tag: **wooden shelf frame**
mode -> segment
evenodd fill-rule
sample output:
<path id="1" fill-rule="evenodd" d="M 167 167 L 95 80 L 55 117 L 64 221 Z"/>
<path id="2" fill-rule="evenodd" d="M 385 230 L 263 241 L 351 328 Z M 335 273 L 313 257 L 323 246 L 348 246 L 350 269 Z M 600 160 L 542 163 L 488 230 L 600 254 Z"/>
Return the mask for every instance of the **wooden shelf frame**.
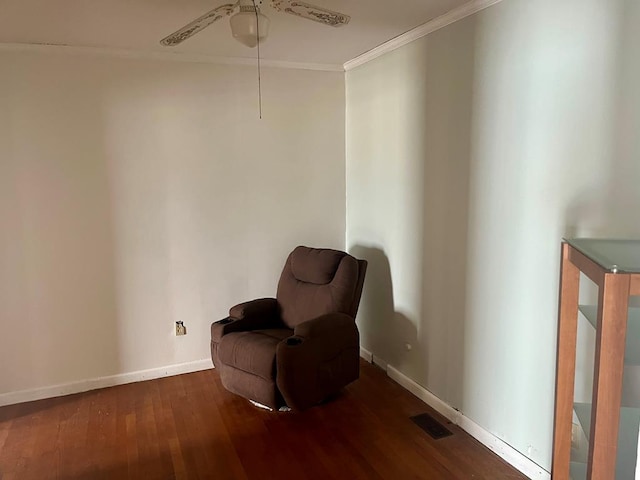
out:
<path id="1" fill-rule="evenodd" d="M 604 268 L 567 243 L 563 241 L 561 265 L 556 378 L 556 388 L 552 474 L 553 480 L 569 480 L 572 422 L 574 399 L 574 381 L 575 377 L 580 276 L 581 271 L 598 286 L 599 291 L 591 421 L 591 431 L 589 435 L 589 452 L 587 470 L 587 480 L 615 479 L 617 448 L 621 402 L 629 296 L 640 295 L 640 273 L 614 273 Z"/>

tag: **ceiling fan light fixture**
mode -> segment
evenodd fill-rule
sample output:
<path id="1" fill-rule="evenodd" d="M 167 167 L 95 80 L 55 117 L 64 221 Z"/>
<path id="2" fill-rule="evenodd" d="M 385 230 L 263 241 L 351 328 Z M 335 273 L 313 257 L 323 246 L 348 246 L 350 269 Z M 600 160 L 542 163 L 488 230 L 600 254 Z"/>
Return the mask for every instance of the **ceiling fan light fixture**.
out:
<path id="1" fill-rule="evenodd" d="M 239 12 L 230 17 L 230 24 L 233 37 L 241 43 L 248 47 L 252 48 L 257 46 L 258 42 L 262 42 L 267 38 L 269 29 L 270 20 L 253 6 L 245 6 L 241 5 Z"/>
<path id="2" fill-rule="evenodd" d="M 231 0 L 236 2 L 221 5 L 202 15 L 160 41 L 163 46 L 172 47 L 178 45 L 212 24 L 224 18 L 229 17 L 233 37 L 246 46 L 253 48 L 267 38 L 270 20 L 264 15 L 260 13 L 260 7 L 265 0 Z M 348 24 L 351 18 L 350 16 L 299 0 L 269 0 L 270 7 L 276 11 L 285 13 L 333 27 L 338 27 Z M 238 13 L 234 14 L 239 9 Z"/>

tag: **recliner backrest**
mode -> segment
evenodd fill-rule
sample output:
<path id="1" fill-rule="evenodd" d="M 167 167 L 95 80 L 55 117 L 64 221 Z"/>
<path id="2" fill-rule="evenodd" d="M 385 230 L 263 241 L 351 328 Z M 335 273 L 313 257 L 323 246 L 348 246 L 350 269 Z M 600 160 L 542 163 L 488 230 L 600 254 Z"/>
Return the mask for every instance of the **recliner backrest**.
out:
<path id="1" fill-rule="evenodd" d="M 281 311 L 281 318 L 290 329 L 301 323 L 327 313 L 341 312 L 354 317 L 357 311 L 364 275 L 363 267 L 366 268 L 366 264 L 343 252 L 329 249 L 316 249 L 299 245 L 289 256 L 284 267 L 277 289 L 277 298 Z"/>

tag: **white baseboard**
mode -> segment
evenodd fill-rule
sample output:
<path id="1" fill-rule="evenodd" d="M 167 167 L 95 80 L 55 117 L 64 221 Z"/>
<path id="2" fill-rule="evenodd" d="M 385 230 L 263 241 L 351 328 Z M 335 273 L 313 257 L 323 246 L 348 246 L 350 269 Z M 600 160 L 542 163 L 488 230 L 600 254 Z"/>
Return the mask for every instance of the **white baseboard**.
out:
<path id="1" fill-rule="evenodd" d="M 461 414 L 459 426 L 477 440 L 495 453 L 512 466 L 530 478 L 536 480 L 551 480 L 551 474 L 526 456 L 480 426 L 467 417 Z"/>
<path id="2" fill-rule="evenodd" d="M 462 413 L 450 406 L 435 395 L 408 377 L 403 374 L 392 366 L 388 366 L 387 373 L 390 378 L 420 399 L 454 424 L 459 425 Z"/>
<path id="3" fill-rule="evenodd" d="M 390 365 L 387 365 L 387 372 L 388 376 L 453 423 L 457 425 L 508 463 L 525 475 L 534 480 L 550 480 L 550 473 L 521 453 L 467 417 L 461 412 L 450 406 L 435 395 Z"/>
<path id="4" fill-rule="evenodd" d="M 372 355 L 372 363 L 388 373 L 388 363 L 380 357 L 376 356 L 377 355 Z"/>
<path id="5" fill-rule="evenodd" d="M 373 356 L 371 352 L 361 347 L 360 350 L 360 357 L 362 358 L 369 363 L 373 363 Z"/>
<path id="6" fill-rule="evenodd" d="M 196 361 L 167 366 L 163 367 L 108 376 L 40 388 L 0 394 L 0 406 L 15 404 L 78 393 L 96 389 L 165 377 L 194 372 L 214 368 L 210 358 Z"/>
<path id="7" fill-rule="evenodd" d="M 369 363 L 371 363 L 381 368 L 386 372 L 388 366 L 387 362 L 380 357 L 374 355 L 369 351 L 361 347 L 360 350 L 360 356 Z"/>

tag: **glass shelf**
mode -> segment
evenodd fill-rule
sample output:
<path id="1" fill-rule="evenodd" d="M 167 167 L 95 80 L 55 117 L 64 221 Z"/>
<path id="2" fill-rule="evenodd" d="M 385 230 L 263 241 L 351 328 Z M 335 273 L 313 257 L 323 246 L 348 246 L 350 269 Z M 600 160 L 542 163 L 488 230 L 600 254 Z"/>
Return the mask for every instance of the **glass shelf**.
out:
<path id="1" fill-rule="evenodd" d="M 616 480 L 622 480 L 631 479 L 635 478 L 636 462 L 638 447 L 638 439 L 640 428 L 640 408 L 622 407 L 620 410 L 620 416 L 618 442 L 618 452 L 616 466 Z M 588 439 L 590 438 L 591 424 L 591 404 L 583 403 L 574 403 L 574 409 L 584 433 Z M 587 468 L 586 463 L 572 461 L 570 465 L 570 473 L 572 480 L 581 480 L 586 478 Z"/>
<path id="2" fill-rule="evenodd" d="M 587 475 L 587 464 L 578 462 L 570 462 L 570 478 L 573 480 L 581 480 L 586 479 Z"/>
<path id="3" fill-rule="evenodd" d="M 640 308 L 636 307 L 630 307 L 627 322 L 626 345 L 624 363 L 629 366 L 640 366 Z M 597 321 L 598 307 L 589 305 L 580 305 L 579 310 L 583 315 L 596 330 L 597 327 Z"/>
<path id="4" fill-rule="evenodd" d="M 567 243 L 610 272 L 631 273 L 640 273 L 640 240 L 596 239 L 577 238 L 573 239 L 564 239 Z"/>

